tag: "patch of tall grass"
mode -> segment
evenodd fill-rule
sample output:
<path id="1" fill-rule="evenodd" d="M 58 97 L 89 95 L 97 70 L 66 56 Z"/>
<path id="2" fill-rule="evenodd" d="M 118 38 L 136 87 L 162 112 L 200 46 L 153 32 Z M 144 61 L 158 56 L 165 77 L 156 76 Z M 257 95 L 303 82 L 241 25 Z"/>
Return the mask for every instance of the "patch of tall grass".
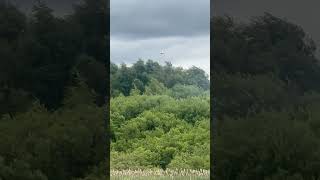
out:
<path id="1" fill-rule="evenodd" d="M 200 170 L 180 169 L 169 169 L 165 170 L 159 169 L 129 169 L 125 170 L 112 170 L 110 171 L 112 180 L 134 180 L 132 179 L 139 180 L 169 180 L 173 179 L 178 180 L 208 180 L 210 175 L 209 170 L 205 170 L 201 169 Z"/>

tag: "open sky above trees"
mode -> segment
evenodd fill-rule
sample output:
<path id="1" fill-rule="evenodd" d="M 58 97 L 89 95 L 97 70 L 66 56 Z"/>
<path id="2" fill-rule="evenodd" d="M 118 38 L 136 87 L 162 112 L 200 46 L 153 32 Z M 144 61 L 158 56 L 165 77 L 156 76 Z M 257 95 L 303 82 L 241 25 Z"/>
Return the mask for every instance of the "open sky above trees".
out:
<path id="1" fill-rule="evenodd" d="M 160 62 L 162 65 L 165 61 L 169 61 L 175 66 L 190 67 L 193 65 L 204 69 L 208 74 L 209 70 L 210 57 L 209 36 L 210 33 L 209 26 L 210 7 L 209 9 L 210 0 L 204 0 L 199 1 L 189 0 L 178 1 L 164 0 L 160 1 L 138 0 L 111 0 L 111 44 L 111 62 L 120 63 L 132 64 L 140 58 L 145 60 L 150 59 Z M 161 52 L 165 52 L 162 56 Z"/>
<path id="2" fill-rule="evenodd" d="M 189 67 L 193 65 L 200 67 L 208 73 L 210 71 L 209 66 L 210 53 L 209 52 L 209 17 L 210 11 L 209 7 L 210 1 L 206 0 L 196 1 L 192 0 L 176 1 L 165 0 L 161 1 L 133 0 L 111 0 L 111 60 L 116 63 L 125 63 L 130 64 L 141 58 L 146 60 L 151 59 L 161 62 L 170 61 L 176 66 Z M 71 14 L 72 10 L 72 4 L 78 3 L 81 0 L 46 0 L 47 4 L 54 10 L 54 14 L 59 15 Z M 20 9 L 24 11 L 30 12 L 33 0 L 11 0 Z M 165 56 L 160 54 L 161 51 L 165 52 Z M 148 51 L 144 51 L 147 47 Z"/>

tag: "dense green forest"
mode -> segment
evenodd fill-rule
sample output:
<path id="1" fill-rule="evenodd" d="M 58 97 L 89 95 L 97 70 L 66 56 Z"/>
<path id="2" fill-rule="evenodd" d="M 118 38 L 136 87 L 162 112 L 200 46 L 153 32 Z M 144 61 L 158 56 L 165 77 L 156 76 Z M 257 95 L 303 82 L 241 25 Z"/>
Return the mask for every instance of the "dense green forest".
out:
<path id="1" fill-rule="evenodd" d="M 197 68 L 183 69 L 174 67 L 169 63 L 163 66 L 153 61 L 139 61 L 129 68 L 124 65 L 118 66 L 114 64 L 108 69 L 108 25 L 107 13 L 105 1 L 86 0 L 81 4 L 74 6 L 74 11 L 63 17 L 53 15 L 54 11 L 42 1 L 37 1 L 30 15 L 22 12 L 14 6 L 1 0 L 0 7 L 0 112 L 0 179 L 7 180 L 32 180 L 107 179 L 108 162 L 106 145 L 107 131 L 105 127 L 105 121 L 109 104 L 104 102 L 108 94 L 108 70 L 111 73 L 110 92 L 112 99 L 112 131 L 113 153 L 119 153 L 118 158 L 122 158 L 126 161 L 115 161 L 115 168 L 125 168 L 134 165 L 142 167 L 174 167 L 209 168 L 209 124 L 209 100 L 208 96 L 209 84 L 208 78 L 202 70 Z M 152 136 L 159 138 L 158 147 L 164 148 L 159 151 L 141 144 L 150 142 Z M 140 127 L 142 134 L 127 130 L 120 123 L 128 128 Z M 122 143 L 130 138 L 126 135 L 136 135 L 131 145 Z M 167 141 L 172 134 L 176 134 L 176 141 Z M 139 103 L 145 105 L 145 109 L 131 106 Z M 177 138 L 185 138 L 182 144 L 177 144 Z M 127 151 L 122 150 L 129 145 L 132 146 Z M 193 158 L 185 161 L 191 154 Z M 134 146 L 146 147 L 144 149 L 134 147 Z M 203 132 L 200 136 L 196 132 Z M 198 146 L 189 146 L 194 143 Z M 124 132 L 132 134 L 120 134 Z M 165 122 L 163 118 L 171 123 Z"/>
<path id="2" fill-rule="evenodd" d="M 212 103 L 214 111 L 213 117 L 216 121 L 212 124 L 216 130 L 212 132 L 214 136 L 213 151 L 214 170 L 216 179 L 233 180 L 282 180 L 286 179 L 295 180 L 314 180 L 320 178 L 320 116 L 319 112 L 320 100 L 320 70 L 319 61 L 315 55 L 316 45 L 302 28 L 284 19 L 279 18 L 267 13 L 262 16 L 253 18 L 247 23 L 238 22 L 229 17 L 213 17 L 211 21 L 213 40 L 211 41 L 213 70 L 211 76 L 213 83 L 213 96 Z"/>
<path id="3" fill-rule="evenodd" d="M 209 169 L 210 165 L 210 105 L 209 82 L 208 77 L 204 71 L 195 67 L 185 69 L 174 67 L 168 62 L 163 67 L 156 62 L 150 60 L 146 62 L 141 60 L 129 67 L 124 64 L 118 66 L 112 63 L 111 70 L 111 93 L 113 96 L 111 100 L 110 120 L 112 130 L 111 159 L 111 169 L 139 169 L 160 168 L 164 169 L 168 168 L 175 169 Z"/>
<path id="4" fill-rule="evenodd" d="M 107 37 L 109 24 L 107 19 L 106 0 L 86 0 L 79 4 L 74 6 L 74 11 L 63 17 L 54 16 L 54 10 L 49 8 L 44 1 L 36 1 L 30 14 L 21 11 L 7 1 L 0 1 L 0 180 L 67 180 L 86 177 L 90 178 L 99 172 L 106 174 L 106 168 L 104 164 L 106 157 L 106 133 L 104 120 L 106 112 L 105 100 L 108 84 L 108 41 Z"/>
<path id="5" fill-rule="evenodd" d="M 34 180 L 105 179 L 106 170 L 105 159 L 106 130 L 104 120 L 108 106 L 105 102 L 106 95 L 111 94 L 111 157 L 111 166 L 118 169 L 131 167 L 142 168 L 208 168 L 209 103 L 212 102 L 213 112 L 210 116 L 217 121 L 211 124 L 215 130 L 211 132 L 214 136 L 211 156 L 216 179 L 233 180 L 281 180 L 285 179 L 302 180 L 313 180 L 320 179 L 320 116 L 318 108 L 320 104 L 320 68 L 318 59 L 315 55 L 316 45 L 302 28 L 286 20 L 267 14 L 253 19 L 247 23 L 236 22 L 231 17 L 212 17 L 211 22 L 212 39 L 211 44 L 212 52 L 211 91 L 213 98 L 209 100 L 209 79 L 201 69 L 195 68 L 185 69 L 174 67 L 169 63 L 161 65 L 153 61 L 138 61 L 132 66 L 111 64 L 108 68 L 108 22 L 105 0 L 85 0 L 83 4 L 74 7 L 74 11 L 67 16 L 59 17 L 53 15 L 53 11 L 41 1 L 35 4 L 32 13 L 27 15 L 5 1 L 0 1 L 0 166 L 0 180 Z M 108 92 L 108 69 L 111 75 L 110 92 Z"/>

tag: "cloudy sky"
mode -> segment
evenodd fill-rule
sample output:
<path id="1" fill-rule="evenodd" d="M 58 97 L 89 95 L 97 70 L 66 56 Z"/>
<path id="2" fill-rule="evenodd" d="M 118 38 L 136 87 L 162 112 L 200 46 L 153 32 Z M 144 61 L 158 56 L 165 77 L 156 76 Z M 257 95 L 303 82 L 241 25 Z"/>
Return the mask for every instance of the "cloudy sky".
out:
<path id="1" fill-rule="evenodd" d="M 163 63 L 169 60 L 174 66 L 190 67 L 193 65 L 201 68 L 208 72 L 210 71 L 210 32 L 209 28 L 210 14 L 210 0 L 163 0 L 159 1 L 151 0 L 111 0 L 110 12 L 111 18 L 111 38 L 110 42 L 111 48 L 111 61 L 115 63 L 124 63 L 131 64 L 140 59 L 146 60 L 151 59 Z M 160 54 L 162 51 L 164 55 Z"/>

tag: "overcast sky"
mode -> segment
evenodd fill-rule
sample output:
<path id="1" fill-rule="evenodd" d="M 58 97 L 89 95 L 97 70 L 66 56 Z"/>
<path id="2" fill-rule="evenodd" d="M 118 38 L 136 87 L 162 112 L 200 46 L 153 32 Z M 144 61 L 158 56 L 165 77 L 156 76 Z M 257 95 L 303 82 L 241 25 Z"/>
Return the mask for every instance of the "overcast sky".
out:
<path id="1" fill-rule="evenodd" d="M 159 62 L 170 61 L 173 65 L 187 68 L 193 65 L 201 68 L 208 72 L 210 71 L 210 0 L 163 0 L 159 1 L 151 0 L 111 0 L 110 12 L 111 18 L 111 61 L 117 63 L 124 63 L 131 64 L 140 59 L 146 60 L 151 59 Z M 164 55 L 159 54 L 164 51 Z"/>
<path id="2" fill-rule="evenodd" d="M 139 58 L 146 59 L 151 59 L 160 61 L 169 60 L 178 65 L 188 66 L 193 65 L 199 66 L 209 71 L 209 0 L 111 0 L 111 59 L 118 63 L 122 62 L 131 63 L 135 61 Z M 320 13 L 319 9 L 320 5 L 320 0 L 234 0 L 211 0 L 211 13 L 214 15 L 230 15 L 238 19 L 244 20 L 254 16 L 262 15 L 265 11 L 280 17 L 284 18 L 303 27 L 306 32 L 316 41 L 319 47 L 320 41 L 320 23 L 319 21 Z M 72 4 L 80 0 L 46 0 L 50 6 L 58 12 L 70 11 Z M 16 4 L 22 8 L 29 7 L 35 0 L 12 0 Z M 165 52 L 166 56 L 160 56 L 161 51 Z"/>

